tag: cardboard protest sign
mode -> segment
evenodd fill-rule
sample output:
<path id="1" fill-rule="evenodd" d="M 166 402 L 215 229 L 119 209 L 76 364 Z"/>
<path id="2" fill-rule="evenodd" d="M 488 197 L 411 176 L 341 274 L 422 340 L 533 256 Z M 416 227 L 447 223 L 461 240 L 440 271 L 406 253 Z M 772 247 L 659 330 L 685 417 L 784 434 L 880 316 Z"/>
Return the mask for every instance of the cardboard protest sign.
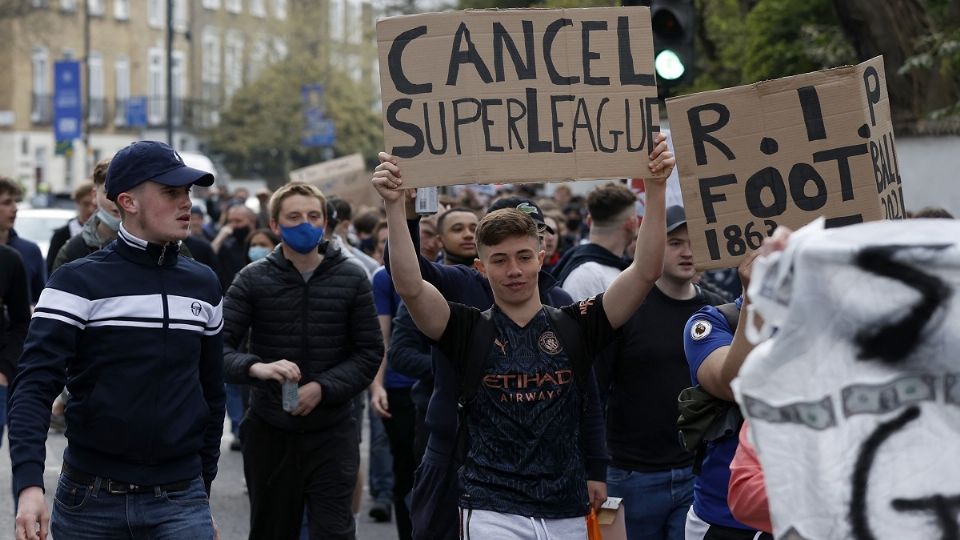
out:
<path id="1" fill-rule="evenodd" d="M 798 228 L 820 216 L 826 216 L 828 227 L 887 218 L 903 218 L 905 213 L 882 56 L 860 64 L 671 99 L 667 105 L 696 268 L 710 269 L 734 266 L 779 225 Z"/>
<path id="2" fill-rule="evenodd" d="M 377 22 L 386 150 L 400 159 L 406 185 L 412 187 L 475 183 L 511 182 L 645 176 L 654 133 L 660 130 L 649 10 L 643 7 L 548 10 L 482 10 L 394 17 Z"/>
<path id="3" fill-rule="evenodd" d="M 378 200 L 375 191 L 372 187 L 361 154 L 357 153 L 294 170 L 289 173 L 290 180 L 309 183 L 318 187 L 327 197 L 336 196 L 357 204 L 371 204 Z"/>

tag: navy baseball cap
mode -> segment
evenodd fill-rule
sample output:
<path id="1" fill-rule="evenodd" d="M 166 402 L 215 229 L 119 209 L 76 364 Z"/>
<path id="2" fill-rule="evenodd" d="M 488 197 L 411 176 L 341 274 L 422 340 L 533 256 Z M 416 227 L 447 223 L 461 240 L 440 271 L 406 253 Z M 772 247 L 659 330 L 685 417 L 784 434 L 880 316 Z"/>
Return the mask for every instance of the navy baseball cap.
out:
<path id="1" fill-rule="evenodd" d="M 136 141 L 117 152 L 111 161 L 106 176 L 106 197 L 115 203 L 119 194 L 130 190 L 147 181 L 153 181 L 164 185 L 177 187 L 195 184 L 208 187 L 214 183 L 213 175 L 205 171 L 187 167 L 178 153 L 167 144 L 155 141 Z"/>
<path id="2" fill-rule="evenodd" d="M 668 234 L 681 226 L 686 224 L 685 211 L 683 207 L 678 205 L 668 206 L 666 210 L 666 214 L 667 226 L 666 231 Z"/>
<path id="3" fill-rule="evenodd" d="M 506 208 L 514 208 L 530 216 L 538 226 L 538 228 L 549 230 L 554 235 L 555 231 L 545 223 L 543 214 L 539 207 L 531 200 L 518 197 L 504 197 L 494 202 L 488 209 L 487 213 Z"/>

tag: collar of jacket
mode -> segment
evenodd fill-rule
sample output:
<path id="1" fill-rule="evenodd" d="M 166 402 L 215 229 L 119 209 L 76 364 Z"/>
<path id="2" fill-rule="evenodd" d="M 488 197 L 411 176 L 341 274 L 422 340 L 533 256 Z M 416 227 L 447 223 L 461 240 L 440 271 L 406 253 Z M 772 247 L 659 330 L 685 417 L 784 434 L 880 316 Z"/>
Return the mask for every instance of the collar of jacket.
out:
<path id="1" fill-rule="evenodd" d="M 164 245 L 148 242 L 129 233 L 121 224 L 117 238 L 114 244 L 116 251 L 126 258 L 143 265 L 168 267 L 176 265 L 180 249 L 180 242 L 172 242 Z"/>
<path id="2" fill-rule="evenodd" d="M 331 265 L 340 260 L 343 256 L 339 248 L 336 247 L 335 243 L 328 240 L 322 240 L 318 246 L 318 250 L 324 257 L 320 264 L 314 271 L 315 274 L 322 271 Z M 283 254 L 282 246 L 279 245 L 265 258 L 270 262 L 285 272 L 289 272 L 291 276 L 296 276 L 296 279 L 302 281 L 301 273 L 293 265 Z"/>

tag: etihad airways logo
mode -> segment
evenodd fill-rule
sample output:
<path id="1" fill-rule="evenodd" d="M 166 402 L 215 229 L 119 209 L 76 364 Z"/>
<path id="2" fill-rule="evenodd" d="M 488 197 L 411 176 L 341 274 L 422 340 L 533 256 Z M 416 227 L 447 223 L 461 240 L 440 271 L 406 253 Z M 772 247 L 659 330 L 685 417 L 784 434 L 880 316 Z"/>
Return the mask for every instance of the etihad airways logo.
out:
<path id="1" fill-rule="evenodd" d="M 502 390 L 499 402 L 530 402 L 550 400 L 560 396 L 562 387 L 571 383 L 573 379 L 573 372 L 570 368 L 552 372 L 532 374 L 519 373 L 488 375 L 483 378 L 483 385 L 492 390 Z"/>

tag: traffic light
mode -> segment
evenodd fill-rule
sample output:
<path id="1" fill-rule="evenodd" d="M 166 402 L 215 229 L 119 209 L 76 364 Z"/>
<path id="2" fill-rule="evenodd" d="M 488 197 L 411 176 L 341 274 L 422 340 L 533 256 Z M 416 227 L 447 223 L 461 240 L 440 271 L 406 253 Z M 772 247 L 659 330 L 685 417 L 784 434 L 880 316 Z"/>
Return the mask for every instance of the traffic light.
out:
<path id="1" fill-rule="evenodd" d="M 655 54 L 655 66 L 660 94 L 665 97 L 670 89 L 679 85 L 692 82 L 695 76 L 695 41 L 697 17 L 693 0 L 623 0 L 623 6 L 645 6 L 650 8 Z"/>

